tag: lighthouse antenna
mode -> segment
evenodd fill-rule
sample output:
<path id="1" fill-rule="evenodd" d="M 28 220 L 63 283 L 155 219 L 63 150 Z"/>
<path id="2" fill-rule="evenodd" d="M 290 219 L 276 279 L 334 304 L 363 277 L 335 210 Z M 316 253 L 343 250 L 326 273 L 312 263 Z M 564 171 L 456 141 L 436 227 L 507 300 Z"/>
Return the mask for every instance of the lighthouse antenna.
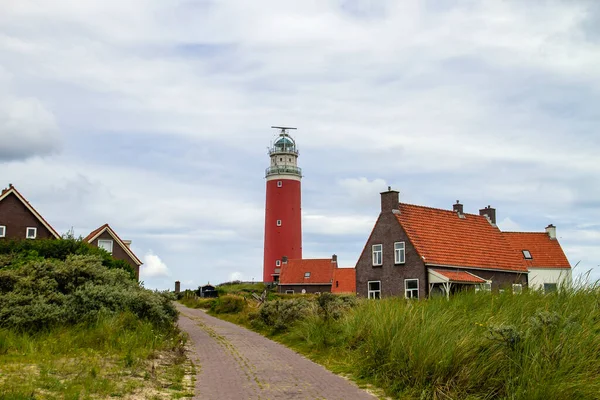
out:
<path id="1" fill-rule="evenodd" d="M 281 134 L 284 135 L 288 135 L 287 130 L 294 130 L 298 129 L 294 127 L 289 127 L 275 126 L 271 126 L 271 128 L 276 129 L 277 129 L 281 130 Z"/>

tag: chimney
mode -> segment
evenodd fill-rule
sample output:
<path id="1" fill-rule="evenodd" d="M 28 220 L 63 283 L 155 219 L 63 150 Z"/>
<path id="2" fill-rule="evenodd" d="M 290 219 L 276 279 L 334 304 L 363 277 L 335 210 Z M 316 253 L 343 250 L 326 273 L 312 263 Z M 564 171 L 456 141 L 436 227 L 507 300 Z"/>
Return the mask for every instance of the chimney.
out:
<path id="1" fill-rule="evenodd" d="M 179 294 L 180 292 L 180 281 L 175 281 L 175 294 Z"/>
<path id="2" fill-rule="evenodd" d="M 288 257 L 287 256 L 283 256 L 282 259 L 282 264 L 287 264 L 288 260 Z"/>
<path id="3" fill-rule="evenodd" d="M 556 228 L 553 224 L 549 224 L 545 229 L 546 232 L 550 238 L 551 239 L 555 240 L 556 238 Z"/>
<path id="4" fill-rule="evenodd" d="M 331 262 L 337 265 L 337 255 L 335 254 L 333 254 L 331 258 Z"/>
<path id="5" fill-rule="evenodd" d="M 496 224 L 496 209 L 491 207 L 489 204 L 488 206 L 483 209 L 479 209 L 479 215 L 487 217 L 491 224 L 495 226 Z"/>
<path id="6" fill-rule="evenodd" d="M 125 247 L 130 248 L 130 246 L 132 242 L 131 240 L 123 240 L 123 243 L 127 246 Z"/>
<path id="7" fill-rule="evenodd" d="M 464 215 L 463 210 L 463 205 L 458 201 L 460 200 L 456 200 L 456 204 L 453 205 L 453 211 L 455 212 L 461 217 Z"/>
<path id="8" fill-rule="evenodd" d="M 381 195 L 381 212 L 390 212 L 399 213 L 399 192 L 391 189 L 388 185 L 388 191 L 380 193 Z"/>

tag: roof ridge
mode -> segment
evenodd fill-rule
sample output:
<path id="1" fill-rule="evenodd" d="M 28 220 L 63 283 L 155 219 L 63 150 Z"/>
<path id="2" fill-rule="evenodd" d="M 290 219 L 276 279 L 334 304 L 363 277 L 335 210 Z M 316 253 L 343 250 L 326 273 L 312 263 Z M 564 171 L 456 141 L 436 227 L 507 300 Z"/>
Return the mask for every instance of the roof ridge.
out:
<path id="1" fill-rule="evenodd" d="M 401 202 L 399 204 L 401 205 L 405 205 L 415 207 L 430 209 L 432 210 L 441 211 L 453 214 L 456 212 L 452 210 L 428 206 L 419 205 L 410 203 L 405 203 Z M 477 217 L 485 218 L 485 216 L 482 216 L 478 214 L 468 213 L 463 212 L 462 214 L 465 215 L 469 215 Z"/>
<path id="2" fill-rule="evenodd" d="M 511 234 L 536 234 L 547 235 L 547 233 L 546 232 L 530 231 L 502 231 L 502 233 Z"/>

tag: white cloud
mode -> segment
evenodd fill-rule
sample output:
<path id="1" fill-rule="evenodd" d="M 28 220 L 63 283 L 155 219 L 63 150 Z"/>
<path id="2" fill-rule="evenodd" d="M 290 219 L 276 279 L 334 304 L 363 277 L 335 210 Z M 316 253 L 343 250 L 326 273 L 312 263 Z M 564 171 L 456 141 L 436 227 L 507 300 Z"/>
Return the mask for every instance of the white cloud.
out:
<path id="1" fill-rule="evenodd" d="M 242 281 L 244 277 L 243 273 L 238 271 L 234 272 L 229 275 L 229 281 Z"/>
<path id="2" fill-rule="evenodd" d="M 401 201 L 447 208 L 458 198 L 471 211 L 490 203 L 508 217 L 499 224 L 535 231 L 553 221 L 558 225 L 573 254 L 579 254 L 577 244 L 595 239 L 600 227 L 590 226 L 580 235 L 578 229 L 600 219 L 600 177 L 598 119 L 594 105 L 600 101 L 600 52 L 598 14 L 582 3 L 471 2 L 444 7 L 425 1 L 308 1 L 292 3 L 273 0 L 208 2 L 136 0 L 126 2 L 55 0 L 50 8 L 44 0 L 9 0 L 0 14 L 0 156 L 2 178 L 15 184 L 58 230 L 88 231 L 107 221 L 143 249 L 152 248 L 170 263 L 174 278 L 199 282 L 228 280 L 236 271 L 246 277 L 261 276 L 264 203 L 263 171 L 269 161 L 263 150 L 271 138 L 268 126 L 281 123 L 296 125 L 303 179 L 304 243 L 318 243 L 317 252 L 336 253 L 351 266 L 363 244 L 352 241 L 367 236 L 379 212 L 379 193 L 390 185 L 401 192 Z M 172 286 L 157 279 L 146 284 Z"/>
<path id="3" fill-rule="evenodd" d="M 159 256 L 155 255 L 152 251 L 148 251 L 144 257 L 144 265 L 140 269 L 140 274 L 142 278 L 146 278 L 167 277 L 171 275 L 170 271 L 166 264 L 161 260 Z"/>
<path id="4" fill-rule="evenodd" d="M 500 221 L 496 222 L 501 231 L 510 231 L 517 232 L 522 231 L 522 230 L 519 224 L 514 221 L 509 217 L 506 217 Z"/>

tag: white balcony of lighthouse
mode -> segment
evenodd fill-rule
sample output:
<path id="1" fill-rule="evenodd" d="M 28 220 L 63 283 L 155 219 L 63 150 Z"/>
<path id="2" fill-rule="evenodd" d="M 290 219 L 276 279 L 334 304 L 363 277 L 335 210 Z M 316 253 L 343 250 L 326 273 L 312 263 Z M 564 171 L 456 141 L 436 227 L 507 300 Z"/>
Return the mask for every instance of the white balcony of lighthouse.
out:
<path id="1" fill-rule="evenodd" d="M 302 178 L 302 170 L 297 165 L 297 159 L 299 154 L 294 139 L 286 133 L 281 133 L 269 149 L 269 153 L 271 161 L 270 166 L 266 168 L 265 175 L 268 178 L 273 178 L 273 176 L 283 175 L 298 178 Z"/>

